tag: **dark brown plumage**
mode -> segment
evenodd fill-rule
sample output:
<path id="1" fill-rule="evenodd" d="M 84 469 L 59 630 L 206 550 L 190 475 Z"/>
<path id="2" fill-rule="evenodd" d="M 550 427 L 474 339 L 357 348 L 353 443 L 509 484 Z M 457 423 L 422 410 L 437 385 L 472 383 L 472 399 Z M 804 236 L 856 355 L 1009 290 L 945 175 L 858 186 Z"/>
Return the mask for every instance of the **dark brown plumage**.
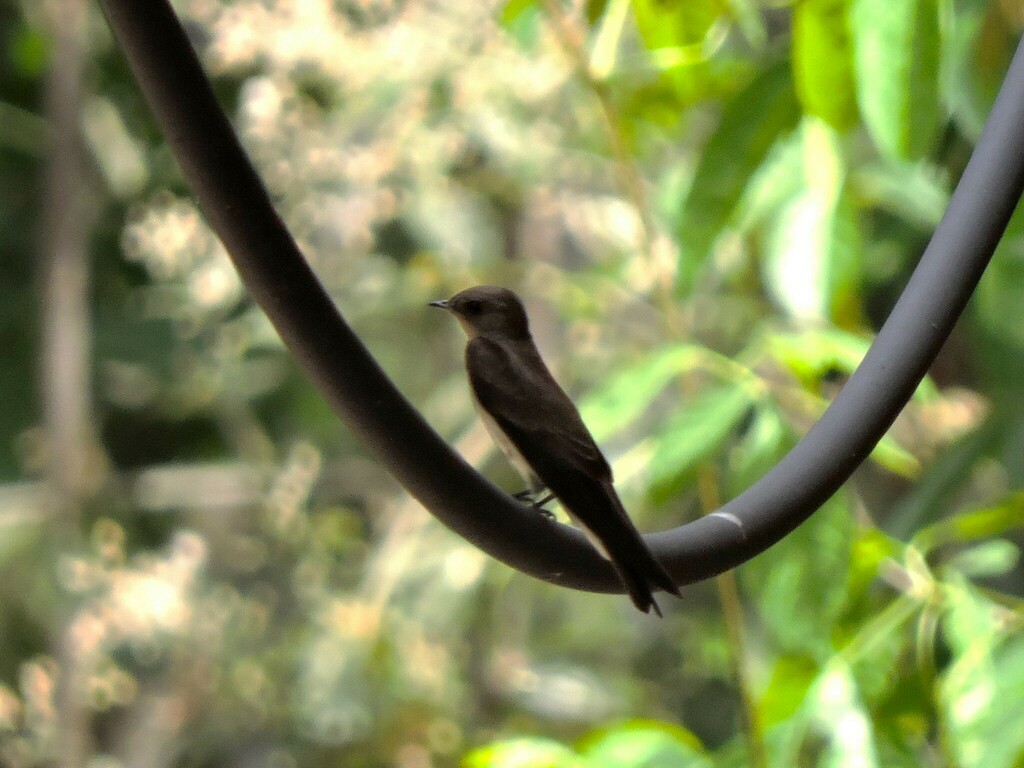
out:
<path id="1" fill-rule="evenodd" d="M 572 402 L 548 371 L 531 337 L 526 313 L 519 298 L 506 288 L 480 285 L 460 292 L 447 301 L 431 302 L 456 316 L 469 338 L 464 356 L 474 401 L 491 435 L 536 495 L 548 489 L 561 503 L 570 517 L 587 535 L 591 542 L 615 567 L 634 604 L 642 611 L 661 613 L 651 591 L 657 587 L 679 597 L 679 588 L 648 548 L 626 512 L 614 488 L 611 469 Z"/>

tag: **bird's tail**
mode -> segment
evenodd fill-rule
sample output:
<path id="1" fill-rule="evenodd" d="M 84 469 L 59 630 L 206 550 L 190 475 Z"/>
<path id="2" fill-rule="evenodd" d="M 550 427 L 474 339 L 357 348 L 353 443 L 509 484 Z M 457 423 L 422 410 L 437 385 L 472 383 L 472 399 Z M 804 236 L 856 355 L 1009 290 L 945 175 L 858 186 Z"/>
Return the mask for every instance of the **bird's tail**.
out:
<path id="1" fill-rule="evenodd" d="M 595 515 L 592 524 L 590 520 L 580 520 L 589 535 L 597 539 L 600 544 L 599 548 L 614 566 L 635 606 L 645 614 L 652 608 L 660 618 L 661 611 L 653 595 L 653 590 L 659 588 L 677 597 L 681 597 L 679 589 L 672 578 L 650 550 L 626 512 L 610 480 L 601 483 L 605 498 L 614 508 L 614 516 Z M 618 519 L 619 524 L 605 527 L 600 521 Z"/>

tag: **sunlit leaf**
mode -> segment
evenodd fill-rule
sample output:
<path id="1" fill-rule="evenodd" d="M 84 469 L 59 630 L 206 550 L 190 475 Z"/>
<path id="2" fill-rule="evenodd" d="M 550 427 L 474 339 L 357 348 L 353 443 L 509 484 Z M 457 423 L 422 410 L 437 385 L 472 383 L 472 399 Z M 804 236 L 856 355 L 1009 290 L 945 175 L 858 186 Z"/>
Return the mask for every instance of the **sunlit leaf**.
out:
<path id="1" fill-rule="evenodd" d="M 921 462 L 911 451 L 901 446 L 891 435 L 886 434 L 878 443 L 870 454 L 872 460 L 891 472 L 904 478 L 911 479 L 917 477 L 921 469 Z"/>
<path id="2" fill-rule="evenodd" d="M 866 203 L 893 213 L 913 224 L 929 231 L 937 225 L 946 208 L 949 198 L 949 181 L 942 169 L 923 161 L 912 162 L 882 161 L 863 165 L 854 172 L 852 180 L 856 187 L 858 196 Z"/>
<path id="3" fill-rule="evenodd" d="M 503 24 L 509 24 L 521 16 L 527 9 L 536 7 L 534 0 L 507 0 L 502 8 L 500 17 Z"/>
<path id="4" fill-rule="evenodd" d="M 656 447 L 647 468 L 651 495 L 657 501 L 664 501 L 690 478 L 700 463 L 709 458 L 723 443 L 754 402 L 752 390 L 744 384 L 737 384 L 708 391 L 683 406 L 670 417 L 656 436 Z"/>
<path id="5" fill-rule="evenodd" d="M 689 731 L 679 726 L 651 721 L 630 721 L 588 738 L 581 747 L 582 754 L 593 768 L 685 768 L 711 768 L 712 763 L 702 748 L 698 739 Z"/>
<path id="6" fill-rule="evenodd" d="M 633 5 L 638 28 L 647 47 L 651 50 L 689 45 L 702 42 L 714 23 L 729 11 L 726 0 L 634 0 Z"/>
<path id="7" fill-rule="evenodd" d="M 973 682 L 965 679 L 966 686 L 958 692 L 953 684 L 943 687 L 944 694 L 950 694 L 948 715 L 952 724 L 953 748 L 960 758 L 960 764 L 966 768 L 1019 768 L 1024 758 L 1024 730 L 1021 726 L 1020 710 L 1013 704 L 1024 700 L 1024 641 L 1019 635 L 995 652 L 991 669 L 978 666 Z M 952 673 L 946 680 L 953 680 Z"/>
<path id="8" fill-rule="evenodd" d="M 852 58 L 853 54 L 847 17 L 849 0 L 803 0 L 795 5 L 793 15 L 792 59 L 797 92 L 806 113 L 820 118 L 838 131 L 848 128 L 857 120 Z"/>
<path id="9" fill-rule="evenodd" d="M 879 765 L 874 743 L 872 723 L 860 697 L 852 672 L 841 660 L 833 659 L 813 687 L 812 696 L 815 701 L 812 705 L 813 719 L 827 740 L 823 755 L 817 765 L 833 768 L 872 768 Z"/>
<path id="10" fill-rule="evenodd" d="M 710 250 L 731 217 L 753 172 L 759 167 L 777 138 L 796 126 L 799 114 L 788 67 L 777 65 L 765 70 L 726 104 L 715 131 L 703 149 L 693 181 L 683 202 L 679 220 L 679 232 L 684 254 L 680 272 L 684 288 L 688 279 L 710 254 Z"/>
<path id="11" fill-rule="evenodd" d="M 852 545 L 848 577 L 848 582 L 851 596 L 859 596 L 876 580 L 881 563 L 898 555 L 901 545 L 881 531 L 874 528 L 865 528 L 858 531 Z"/>
<path id="12" fill-rule="evenodd" d="M 793 655 L 781 655 L 775 661 L 770 677 L 758 704 L 764 726 L 769 727 L 792 717 L 804 704 L 811 685 L 819 673 L 819 668 L 815 661 L 805 656 Z"/>
<path id="13" fill-rule="evenodd" d="M 852 0 L 851 17 L 858 102 L 866 125 L 880 151 L 892 159 L 920 157 L 930 149 L 939 123 L 939 0 L 905 0 L 898 2 L 883 0 Z"/>
<path id="14" fill-rule="evenodd" d="M 509 34 L 524 48 L 531 48 L 536 41 L 541 19 L 541 11 L 533 0 L 509 0 L 502 9 L 499 17 L 502 25 Z"/>
<path id="15" fill-rule="evenodd" d="M 953 660 L 944 673 L 939 687 L 939 704 L 954 754 L 963 768 L 1017 768 L 1024 745 L 1024 730 L 1020 726 L 1020 710 L 1015 703 L 1024 700 L 1024 640 L 1017 634 L 1007 641 L 1009 625 L 1005 618 L 1006 611 L 990 601 L 965 582 L 953 582 L 946 590 L 948 608 L 943 622 L 953 655 Z"/>
<path id="16" fill-rule="evenodd" d="M 764 262 L 764 277 L 767 288 L 779 303 L 790 315 L 803 320 L 821 320 L 829 317 L 833 302 L 832 290 L 843 282 L 835 275 L 850 268 L 841 262 L 851 259 L 850 254 L 842 254 L 842 260 L 837 258 L 837 212 L 845 178 L 845 161 L 836 135 L 828 126 L 817 120 L 805 119 L 798 137 L 802 162 L 801 185 L 795 195 L 783 204 L 767 228 Z"/>
<path id="17" fill-rule="evenodd" d="M 992 12 L 991 6 L 966 4 L 959 6 L 955 23 L 941 28 L 941 63 L 942 75 L 940 83 L 943 104 L 949 109 L 959 128 L 969 140 L 976 141 L 988 116 L 995 93 L 992 86 L 1001 81 L 1004 68 L 1000 68 L 999 74 L 993 79 L 990 67 L 980 67 L 977 60 L 979 49 L 990 47 L 982 32 L 986 16 Z"/>
<path id="18" fill-rule="evenodd" d="M 762 555 L 744 565 L 739 571 L 745 589 L 756 601 L 761 621 L 770 632 L 773 639 L 785 652 L 821 660 L 827 658 L 831 650 L 830 636 L 835 619 L 843 609 L 848 594 L 847 577 L 851 556 L 854 528 L 846 494 L 838 494 L 795 530 Z M 791 599 L 794 594 L 800 594 L 800 600 Z"/>
<path id="19" fill-rule="evenodd" d="M 727 40 L 730 9 L 728 0 L 633 0 L 632 5 L 640 37 L 656 67 L 664 69 L 661 79 L 671 85 L 677 109 L 705 97 L 713 97 L 736 88 L 735 83 L 745 81 L 744 74 L 751 70 L 743 60 L 713 55 Z"/>
<path id="20" fill-rule="evenodd" d="M 747 40 L 755 49 L 759 49 L 765 44 L 767 37 L 767 31 L 762 8 L 759 0 L 728 0 L 733 15 L 739 28 L 743 33 Z"/>
<path id="21" fill-rule="evenodd" d="M 767 345 L 773 357 L 794 374 L 807 389 L 817 393 L 826 377 L 837 374 L 848 376 L 856 370 L 869 346 L 869 341 L 861 336 L 834 329 L 827 328 L 797 333 L 783 333 L 770 335 Z M 886 433 L 872 450 L 871 456 L 873 460 L 893 473 L 909 478 L 917 476 L 921 468 L 921 462 L 911 451 L 901 445 L 891 433 Z M 915 392 L 914 399 L 932 402 L 937 396 L 933 384 L 926 378 Z M 820 413 L 824 412 L 827 403 L 821 399 L 817 405 Z"/>
<path id="22" fill-rule="evenodd" d="M 588 768 L 589 763 L 581 758 L 569 748 L 557 741 L 539 738 L 519 738 L 500 742 L 479 748 L 469 753 L 462 761 L 463 768 Z"/>
<path id="23" fill-rule="evenodd" d="M 596 390 L 590 393 L 581 405 L 581 413 L 585 422 L 598 441 L 614 434 L 639 418 L 650 405 L 652 400 L 678 375 L 697 366 L 702 358 L 703 352 L 700 348 L 692 345 L 681 345 L 667 348 L 646 356 L 609 379 Z"/>
<path id="24" fill-rule="evenodd" d="M 1024 528 L 1024 492 L 1018 492 L 1010 495 L 994 506 L 971 510 L 950 517 L 920 530 L 913 539 L 914 546 L 926 552 L 943 545 L 975 541 L 980 539 L 998 537 Z"/>
<path id="25" fill-rule="evenodd" d="M 866 621 L 856 625 L 856 631 L 841 650 L 842 657 L 853 673 L 862 696 L 869 704 L 882 703 L 899 711 L 919 709 L 927 698 L 920 690 L 910 690 L 904 678 L 908 673 L 906 659 L 910 630 L 914 617 L 920 614 L 921 605 L 916 599 L 900 595 Z"/>
<path id="26" fill-rule="evenodd" d="M 794 333 L 775 333 L 768 337 L 768 346 L 774 359 L 778 360 L 804 384 L 812 388 L 817 386 L 823 376 L 834 374 L 850 375 L 856 370 L 873 341 L 864 336 L 833 328 L 823 328 Z M 926 377 L 915 392 L 915 397 L 923 401 L 934 399 L 938 394 L 933 382 Z"/>
<path id="27" fill-rule="evenodd" d="M 1018 545 L 1008 540 L 1002 539 L 995 539 L 961 551 L 947 561 L 947 565 L 968 576 L 975 577 L 991 577 L 1005 574 L 1015 569 L 1020 561 L 1020 549 Z"/>

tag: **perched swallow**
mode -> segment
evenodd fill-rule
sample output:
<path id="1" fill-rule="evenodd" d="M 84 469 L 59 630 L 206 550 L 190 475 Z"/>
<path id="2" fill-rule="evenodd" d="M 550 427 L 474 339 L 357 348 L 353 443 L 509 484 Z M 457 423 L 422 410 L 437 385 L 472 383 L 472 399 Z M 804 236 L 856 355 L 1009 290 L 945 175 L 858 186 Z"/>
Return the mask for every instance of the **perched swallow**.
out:
<path id="1" fill-rule="evenodd" d="M 533 341 L 523 303 L 512 291 L 495 286 L 478 286 L 464 290 L 449 299 L 429 303 L 452 313 L 468 335 L 465 360 L 474 403 L 490 435 L 529 486 L 518 498 L 537 497 L 549 490 L 549 496 L 534 503 L 538 507 L 553 497 L 558 499 L 574 524 L 580 527 L 600 554 L 613 564 L 636 608 L 646 613 L 652 608 L 661 617 L 661 611 L 651 592 L 657 587 L 679 597 L 678 587 L 644 542 L 624 508 L 614 488 L 611 469 L 569 397 L 551 375 Z"/>

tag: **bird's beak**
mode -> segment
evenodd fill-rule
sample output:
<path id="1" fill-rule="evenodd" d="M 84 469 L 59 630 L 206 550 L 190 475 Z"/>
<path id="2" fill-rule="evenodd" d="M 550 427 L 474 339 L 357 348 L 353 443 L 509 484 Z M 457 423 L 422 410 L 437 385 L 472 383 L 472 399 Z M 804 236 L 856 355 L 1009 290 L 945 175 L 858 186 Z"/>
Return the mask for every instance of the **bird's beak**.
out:
<path id="1" fill-rule="evenodd" d="M 448 300 L 438 300 L 429 302 L 429 306 L 444 309 L 448 309 Z"/>

